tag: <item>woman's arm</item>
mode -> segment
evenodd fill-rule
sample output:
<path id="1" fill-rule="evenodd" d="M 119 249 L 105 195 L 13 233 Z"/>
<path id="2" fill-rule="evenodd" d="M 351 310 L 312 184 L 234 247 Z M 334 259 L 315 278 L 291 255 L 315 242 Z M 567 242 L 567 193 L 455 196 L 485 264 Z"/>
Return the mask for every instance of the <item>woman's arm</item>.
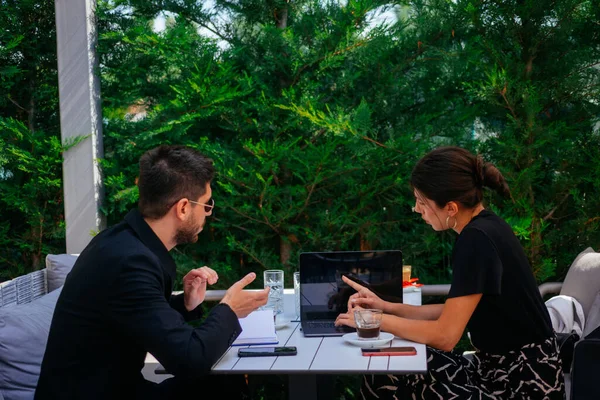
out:
<path id="1" fill-rule="evenodd" d="M 385 307 L 385 312 L 402 318 L 418 320 L 437 320 L 441 315 L 445 304 L 434 304 L 417 306 L 398 303 L 392 303 L 386 302 Z"/>
<path id="2" fill-rule="evenodd" d="M 422 306 L 414 306 L 395 302 L 387 301 L 378 294 L 375 293 L 370 289 L 357 283 L 343 275 L 342 280 L 349 285 L 349 290 L 354 290 L 357 292 L 349 297 L 348 302 L 348 311 L 357 306 L 365 308 L 380 308 L 386 313 L 409 319 L 432 320 L 439 318 L 442 312 L 443 304 L 428 305 Z"/>
<path id="3" fill-rule="evenodd" d="M 395 315 L 384 314 L 381 327 L 382 331 L 389 332 L 398 337 L 425 344 L 444 351 L 451 351 L 459 341 L 463 334 L 467 324 L 472 314 L 480 301 L 482 294 L 476 294 L 448 299 L 443 306 L 440 316 L 434 320 L 417 320 L 400 317 Z"/>

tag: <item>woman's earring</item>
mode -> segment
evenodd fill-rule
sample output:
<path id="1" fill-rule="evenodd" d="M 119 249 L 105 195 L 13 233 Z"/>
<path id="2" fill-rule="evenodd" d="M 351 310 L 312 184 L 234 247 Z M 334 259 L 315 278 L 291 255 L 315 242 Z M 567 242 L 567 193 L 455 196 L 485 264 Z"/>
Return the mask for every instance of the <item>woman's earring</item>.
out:
<path id="1" fill-rule="evenodd" d="M 413 213 L 416 212 L 414 205 L 412 208 L 411 206 L 411 209 Z"/>
<path id="2" fill-rule="evenodd" d="M 448 215 L 446 219 L 446 225 L 447 229 L 450 229 L 449 224 L 449 220 L 450 216 Z M 455 217 L 454 216 L 455 220 L 455 221 L 453 225 L 452 229 L 455 229 L 457 225 L 457 218 Z"/>

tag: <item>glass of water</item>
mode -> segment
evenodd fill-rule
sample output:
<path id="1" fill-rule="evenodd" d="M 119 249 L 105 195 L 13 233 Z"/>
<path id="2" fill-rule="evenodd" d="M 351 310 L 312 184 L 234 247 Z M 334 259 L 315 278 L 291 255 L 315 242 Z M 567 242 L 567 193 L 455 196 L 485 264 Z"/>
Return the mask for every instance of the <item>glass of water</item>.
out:
<path id="1" fill-rule="evenodd" d="M 283 319 L 284 305 L 283 301 L 284 285 L 284 270 L 265 270 L 263 275 L 264 279 L 264 288 L 269 287 L 270 289 L 267 303 L 264 309 L 273 309 L 274 317 L 276 324 Z"/>
<path id="2" fill-rule="evenodd" d="M 294 286 L 295 304 L 295 309 L 296 315 L 295 319 L 296 321 L 300 321 L 300 273 L 298 272 L 294 272 L 293 279 Z"/>

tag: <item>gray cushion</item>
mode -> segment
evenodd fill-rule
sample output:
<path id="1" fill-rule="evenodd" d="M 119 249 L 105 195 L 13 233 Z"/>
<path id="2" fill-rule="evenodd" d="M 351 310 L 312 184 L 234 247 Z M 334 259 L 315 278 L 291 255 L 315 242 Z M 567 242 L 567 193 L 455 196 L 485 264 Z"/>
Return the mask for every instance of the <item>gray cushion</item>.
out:
<path id="1" fill-rule="evenodd" d="M 51 292 L 60 287 L 64 284 L 66 277 L 74 265 L 78 255 L 72 254 L 49 254 L 46 258 L 47 279 L 48 287 L 48 292 Z"/>
<path id="2" fill-rule="evenodd" d="M 10 307 L 0 308 L 0 391 L 6 400 L 28 400 L 33 399 L 47 342 L 51 322 L 56 302 L 62 289 L 59 289 L 45 295 L 30 303 Z"/>
<path id="3" fill-rule="evenodd" d="M 586 318 L 595 299 L 600 290 L 600 253 L 595 252 L 590 246 L 578 255 L 572 264 L 565 278 L 560 294 L 573 297 L 578 300 L 582 307 Z"/>

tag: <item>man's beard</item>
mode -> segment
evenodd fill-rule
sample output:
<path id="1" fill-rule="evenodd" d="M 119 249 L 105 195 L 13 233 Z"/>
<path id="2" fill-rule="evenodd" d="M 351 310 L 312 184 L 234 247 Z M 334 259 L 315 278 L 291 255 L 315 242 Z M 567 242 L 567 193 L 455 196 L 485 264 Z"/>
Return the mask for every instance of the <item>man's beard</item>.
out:
<path id="1" fill-rule="evenodd" d="M 174 238 L 176 245 L 188 244 L 197 242 L 198 238 L 198 234 L 201 230 L 203 226 L 195 224 L 192 222 L 181 228 L 177 231 Z"/>

